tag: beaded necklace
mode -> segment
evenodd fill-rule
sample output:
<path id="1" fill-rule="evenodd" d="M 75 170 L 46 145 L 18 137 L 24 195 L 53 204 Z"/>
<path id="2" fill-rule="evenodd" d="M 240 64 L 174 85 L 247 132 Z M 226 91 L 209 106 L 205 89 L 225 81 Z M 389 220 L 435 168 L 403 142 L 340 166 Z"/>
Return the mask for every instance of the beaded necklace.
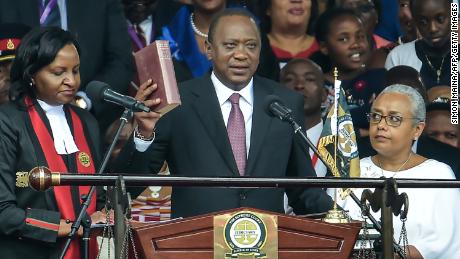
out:
<path id="1" fill-rule="evenodd" d="M 198 35 L 204 38 L 208 38 L 208 34 L 201 32 L 197 27 L 194 22 L 194 13 L 191 13 L 190 17 L 190 21 L 193 31 Z"/>

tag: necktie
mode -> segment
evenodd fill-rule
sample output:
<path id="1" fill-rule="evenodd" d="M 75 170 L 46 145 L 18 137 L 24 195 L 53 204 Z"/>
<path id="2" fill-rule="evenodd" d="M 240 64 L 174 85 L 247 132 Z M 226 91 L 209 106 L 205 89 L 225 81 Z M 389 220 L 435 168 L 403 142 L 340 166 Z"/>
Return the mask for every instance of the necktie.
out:
<path id="1" fill-rule="evenodd" d="M 246 161 L 246 136 L 244 118 L 239 105 L 240 94 L 235 93 L 230 96 L 229 100 L 232 106 L 228 120 L 227 127 L 227 131 L 229 139 L 232 148 L 233 154 L 240 174 L 242 177 L 245 173 Z"/>
<path id="2" fill-rule="evenodd" d="M 134 27 L 136 33 L 139 39 L 142 44 L 142 47 L 144 47 L 148 44 L 147 43 L 144 31 L 142 29 L 139 24 L 135 24 Z"/>
<path id="3" fill-rule="evenodd" d="M 43 26 L 53 26 L 60 27 L 61 25 L 60 13 L 59 8 L 57 2 L 57 0 L 45 0 L 41 2 L 43 3 L 42 4 L 40 12 L 40 16 L 42 16 L 45 11 L 46 11 L 43 23 L 40 24 Z"/>

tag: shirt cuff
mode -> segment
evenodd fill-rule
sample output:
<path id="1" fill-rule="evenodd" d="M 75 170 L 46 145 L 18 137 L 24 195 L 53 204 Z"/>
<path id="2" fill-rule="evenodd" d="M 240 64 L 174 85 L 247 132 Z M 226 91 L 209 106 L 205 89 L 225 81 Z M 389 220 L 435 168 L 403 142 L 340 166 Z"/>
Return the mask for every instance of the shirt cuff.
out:
<path id="1" fill-rule="evenodd" d="M 133 133 L 134 135 L 134 141 L 135 147 L 138 152 L 145 152 L 153 142 L 155 140 L 153 139 L 149 141 L 143 140 L 139 138 Z"/>
<path id="2" fill-rule="evenodd" d="M 78 91 L 76 94 L 76 96 L 80 97 L 83 101 L 84 104 L 80 105 L 79 103 L 78 106 L 89 111 L 92 107 L 92 103 L 90 98 L 88 97 L 86 93 L 82 91 Z"/>

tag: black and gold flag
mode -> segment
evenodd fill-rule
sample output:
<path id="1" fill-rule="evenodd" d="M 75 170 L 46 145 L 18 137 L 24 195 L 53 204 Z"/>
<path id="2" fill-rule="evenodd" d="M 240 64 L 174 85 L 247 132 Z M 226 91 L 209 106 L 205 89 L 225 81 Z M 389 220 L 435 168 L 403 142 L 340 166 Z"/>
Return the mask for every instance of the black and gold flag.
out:
<path id="1" fill-rule="evenodd" d="M 329 111 L 324 125 L 318 145 L 318 149 L 322 157 L 331 169 L 332 173 L 335 177 L 342 177 L 346 178 L 351 177 L 360 177 L 360 169 L 358 151 L 355 131 L 354 130 L 351 116 L 346 101 L 344 92 L 340 85 L 340 81 L 336 80 L 335 85 L 335 91 L 336 91 L 334 104 Z"/>

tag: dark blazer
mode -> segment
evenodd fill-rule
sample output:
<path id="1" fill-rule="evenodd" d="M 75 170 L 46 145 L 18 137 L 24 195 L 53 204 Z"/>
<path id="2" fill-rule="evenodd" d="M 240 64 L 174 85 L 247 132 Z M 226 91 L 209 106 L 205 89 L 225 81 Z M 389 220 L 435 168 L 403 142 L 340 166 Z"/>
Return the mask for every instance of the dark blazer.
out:
<path id="1" fill-rule="evenodd" d="M 57 239 L 57 231 L 50 230 L 47 226 L 59 224 L 61 217 L 52 189 L 44 192 L 35 191 L 30 188 L 19 188 L 15 186 L 16 180 L 16 172 L 28 172 L 34 167 L 47 165 L 43 152 L 39 147 L 39 143 L 26 110 L 12 103 L 4 105 L 0 106 L 0 242 L 0 258 L 57 258 L 57 254 L 60 252 L 61 246 Z M 99 133 L 97 122 L 91 114 L 77 107 L 71 107 L 81 119 L 87 141 L 93 155 L 96 168 L 100 161 L 99 142 Z M 75 154 L 63 157 L 69 171 L 76 171 Z M 76 204 L 80 202 L 77 187 L 71 187 L 72 197 L 69 197 L 69 202 Z M 37 104 L 37 110 L 43 119 L 47 117 Z M 49 122 L 45 119 L 45 123 L 50 131 Z M 74 206 L 76 214 L 79 210 L 79 207 Z"/>
<path id="2" fill-rule="evenodd" d="M 111 86 L 114 90 L 122 93 L 126 92 L 133 73 L 133 64 L 131 50 L 126 21 L 124 17 L 121 2 L 117 0 L 66 0 L 68 24 L 68 29 L 77 36 L 77 39 L 82 49 L 80 58 L 81 64 L 81 90 L 84 90 L 88 82 L 92 80 L 97 80 L 105 82 Z M 39 0 L 0 0 L 0 23 L 9 22 L 16 22 L 23 23 L 32 27 L 39 26 Z M 110 104 L 105 103 L 96 105 L 95 110 L 95 115 L 99 120 L 101 128 L 105 128 L 121 114 L 113 113 L 113 106 Z"/>
<path id="3" fill-rule="evenodd" d="M 449 165 L 452 169 L 456 177 L 456 179 L 460 179 L 460 150 L 444 143 L 438 141 L 427 136 L 422 135 L 418 140 L 416 153 L 427 158 L 434 159 Z M 364 138 L 358 138 L 358 149 L 360 158 L 376 155 L 376 151 L 372 147 L 368 136 Z M 433 178 L 435 178 L 435 172 L 433 172 Z"/>
<path id="4" fill-rule="evenodd" d="M 239 176 L 216 93 L 209 75 L 188 81 L 179 86 L 182 105 L 161 118 L 157 125 L 155 141 L 146 152 L 138 153 L 132 148 L 128 154 L 124 154 L 123 164 L 135 170 L 158 172 L 165 159 L 168 163 L 172 175 L 185 176 L 228 177 Z M 296 118 L 303 118 L 303 100 L 301 96 L 273 81 L 255 76 L 254 81 L 254 97 L 251 139 L 246 171 L 246 176 L 257 177 L 300 177 L 315 176 L 307 150 L 295 136 L 290 125 L 268 115 L 264 110 L 264 98 L 271 94 L 279 96 L 285 103 L 293 109 Z M 269 189 L 265 188 L 255 189 L 175 187 L 172 193 L 172 217 L 186 217 L 238 207 L 251 207 L 283 213 L 283 197 L 284 189 Z M 333 205 L 330 198 L 323 190 L 306 188 L 287 190 L 292 206 L 298 214 L 321 212 L 327 211 Z"/>

